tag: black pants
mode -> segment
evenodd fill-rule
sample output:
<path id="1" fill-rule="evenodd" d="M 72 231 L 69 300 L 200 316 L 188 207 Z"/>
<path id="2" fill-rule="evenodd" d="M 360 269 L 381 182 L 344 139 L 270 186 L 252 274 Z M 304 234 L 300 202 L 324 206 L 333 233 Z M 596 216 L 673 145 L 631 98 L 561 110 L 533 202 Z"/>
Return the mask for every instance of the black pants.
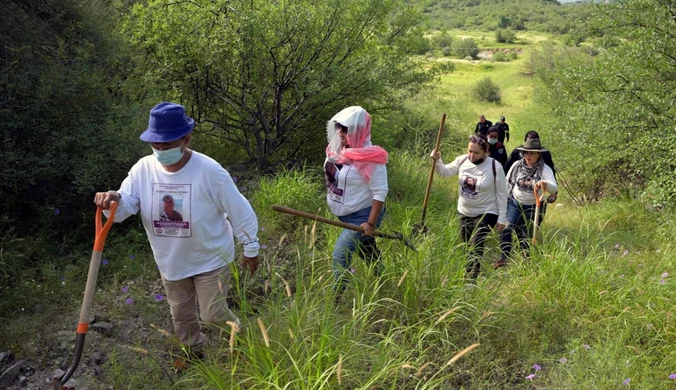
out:
<path id="1" fill-rule="evenodd" d="M 469 245 L 466 272 L 467 276 L 473 279 L 477 278 L 480 272 L 480 261 L 484 252 L 484 244 L 486 237 L 491 230 L 497 224 L 498 216 L 494 214 L 487 213 L 476 217 L 471 217 L 459 214 L 460 227 L 462 240 Z"/>

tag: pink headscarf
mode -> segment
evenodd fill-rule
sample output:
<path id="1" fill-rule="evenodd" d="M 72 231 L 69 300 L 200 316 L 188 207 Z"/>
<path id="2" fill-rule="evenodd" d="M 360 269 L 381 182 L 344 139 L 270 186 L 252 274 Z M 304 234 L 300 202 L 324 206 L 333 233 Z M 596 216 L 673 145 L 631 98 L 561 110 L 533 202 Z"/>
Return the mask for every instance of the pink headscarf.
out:
<path id="1" fill-rule="evenodd" d="M 386 164 L 388 160 L 388 154 L 386 150 L 379 146 L 373 146 L 370 140 L 371 136 L 371 119 L 369 113 L 361 107 L 357 106 L 351 106 L 342 110 L 333 117 L 327 124 L 327 135 L 329 143 L 326 149 L 327 158 L 334 163 L 353 165 L 361 175 L 366 182 L 369 183 L 374 169 L 377 164 Z M 339 133 L 339 129 L 336 128 L 336 124 L 340 124 L 348 128 L 348 139 L 350 147 L 346 148 L 342 147 Z"/>

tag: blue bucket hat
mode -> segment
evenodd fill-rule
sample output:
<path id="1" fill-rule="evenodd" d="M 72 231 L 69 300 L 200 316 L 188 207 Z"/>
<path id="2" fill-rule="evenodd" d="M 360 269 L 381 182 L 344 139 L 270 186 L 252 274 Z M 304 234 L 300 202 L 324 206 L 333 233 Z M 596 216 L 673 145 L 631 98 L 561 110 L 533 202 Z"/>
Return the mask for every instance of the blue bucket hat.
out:
<path id="1" fill-rule="evenodd" d="M 169 102 L 163 102 L 158 104 L 150 110 L 150 114 L 148 128 L 140 135 L 140 139 L 145 142 L 169 142 L 177 140 L 190 133 L 194 127 L 194 120 L 186 116 L 184 107 L 178 104 Z"/>

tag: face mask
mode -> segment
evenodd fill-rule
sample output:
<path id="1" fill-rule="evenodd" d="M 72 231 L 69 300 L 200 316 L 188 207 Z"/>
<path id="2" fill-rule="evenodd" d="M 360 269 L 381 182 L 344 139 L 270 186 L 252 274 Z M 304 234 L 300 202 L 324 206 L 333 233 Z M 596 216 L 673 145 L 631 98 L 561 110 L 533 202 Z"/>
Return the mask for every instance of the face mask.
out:
<path id="1" fill-rule="evenodd" d="M 181 146 L 166 150 L 158 150 L 153 147 L 153 153 L 155 157 L 159 163 L 166 166 L 175 164 L 181 159 L 183 155 L 183 151 L 181 150 Z"/>
<path id="2" fill-rule="evenodd" d="M 492 145 L 496 144 L 498 141 L 498 139 L 488 139 L 488 143 Z"/>
<path id="3" fill-rule="evenodd" d="M 485 161 L 485 157 L 482 157 L 482 158 L 476 161 L 471 161 L 471 158 L 470 160 L 473 164 L 478 165 L 484 162 Z"/>

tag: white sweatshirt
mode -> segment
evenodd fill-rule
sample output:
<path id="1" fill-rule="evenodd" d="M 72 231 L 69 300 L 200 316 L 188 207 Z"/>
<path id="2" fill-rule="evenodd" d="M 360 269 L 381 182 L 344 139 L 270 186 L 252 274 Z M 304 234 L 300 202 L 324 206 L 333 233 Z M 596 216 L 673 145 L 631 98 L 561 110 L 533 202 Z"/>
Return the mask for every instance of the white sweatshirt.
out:
<path id="1" fill-rule="evenodd" d="M 233 232 L 244 246 L 244 255 L 251 258 L 258 255 L 259 246 L 257 237 L 258 223 L 255 213 L 246 198 L 239 192 L 230 175 L 219 163 L 203 154 L 193 151 L 188 163 L 177 172 L 167 172 L 152 155 L 142 158 L 132 167 L 120 188 L 121 200 L 115 215 L 115 222 L 120 222 L 140 211 L 145 229 L 161 273 L 166 279 L 175 281 L 220 268 L 232 262 L 235 254 Z M 173 202 L 173 211 L 169 206 Z"/>
<path id="2" fill-rule="evenodd" d="M 524 205 L 534 205 L 536 201 L 534 193 L 532 180 L 530 179 L 524 182 L 516 182 L 512 190 L 512 193 L 515 199 L 520 203 Z M 543 168 L 542 178 L 547 184 L 547 193 L 554 193 L 558 192 L 558 186 L 553 171 L 546 163 Z M 510 177 L 514 168 L 519 164 L 513 164 L 506 177 Z"/>
<path id="3" fill-rule="evenodd" d="M 329 207 L 335 216 L 344 216 L 364 209 L 371 206 L 373 200 L 384 202 L 388 191 L 388 185 L 386 165 L 380 164 L 376 165 L 372 173 L 370 183 L 366 183 L 362 176 L 354 166 L 345 164 L 339 170 L 337 165 L 327 160 L 323 163 L 327 182 L 327 200 Z"/>
<path id="4" fill-rule="evenodd" d="M 486 156 L 485 161 L 478 165 L 473 164 L 466 155 L 460 155 L 449 165 L 444 165 L 441 159 L 436 160 L 435 170 L 441 177 L 446 177 L 458 175 L 459 187 L 459 198 L 457 206 L 458 212 L 469 217 L 476 217 L 488 213 L 498 215 L 498 224 L 506 224 L 507 192 L 505 175 L 500 163 L 491 158 Z M 492 166 L 494 160 L 495 162 L 495 176 Z"/>

